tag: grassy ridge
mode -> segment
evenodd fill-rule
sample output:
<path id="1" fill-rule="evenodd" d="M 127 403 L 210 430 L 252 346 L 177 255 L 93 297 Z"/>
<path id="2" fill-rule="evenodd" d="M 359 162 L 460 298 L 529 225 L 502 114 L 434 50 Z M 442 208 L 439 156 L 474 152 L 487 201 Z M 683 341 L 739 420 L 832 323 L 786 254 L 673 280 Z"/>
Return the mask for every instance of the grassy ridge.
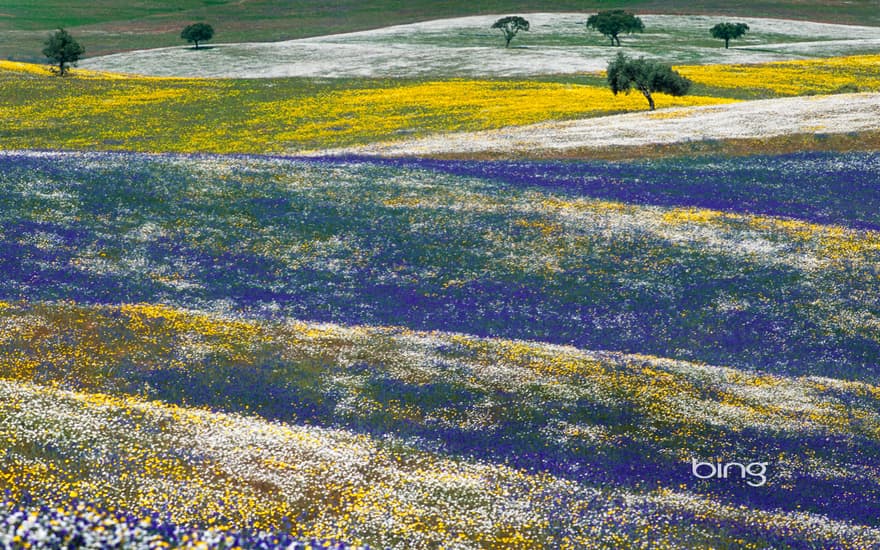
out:
<path id="1" fill-rule="evenodd" d="M 0 56 L 34 61 L 47 30 L 64 24 L 76 33 L 89 34 L 89 55 L 125 50 L 180 44 L 179 31 L 186 22 L 205 20 L 213 24 L 224 41 L 269 41 L 367 29 L 444 17 L 454 17 L 474 14 L 536 11 L 536 4 L 520 0 L 492 0 L 475 6 L 474 2 L 425 0 L 415 2 L 339 0 L 330 3 L 313 0 L 290 2 L 282 0 L 256 0 L 244 3 L 227 0 L 187 0 L 183 3 L 152 0 L 124 6 L 108 0 L 87 3 L 58 1 L 36 2 L 17 0 L 4 3 L 0 17 L 0 29 L 22 31 L 0 38 Z M 644 12 L 669 13 L 709 13 L 757 17 L 761 16 L 873 25 L 880 24 L 875 3 L 868 0 L 826 2 L 787 0 L 780 1 L 754 0 L 732 3 L 709 0 L 589 1 L 559 0 L 539 6 L 543 11 L 589 11 L 614 7 L 628 7 Z"/>
<path id="2" fill-rule="evenodd" d="M 0 156 L 3 210 L 1 296 L 94 303 L 155 301 L 352 324 L 395 325 L 572 344 L 589 349 L 613 349 L 802 375 L 815 374 L 876 382 L 880 378 L 876 265 L 879 250 L 877 198 L 867 174 L 877 165 L 876 155 L 862 155 L 691 161 L 644 165 L 537 163 L 465 164 L 410 161 L 400 163 L 208 157 L 198 158 L 95 154 L 15 154 Z"/>
<path id="3" fill-rule="evenodd" d="M 821 155 L 639 164 L 372 162 L 201 156 L 33 152 L 0 154 L 0 328 L 0 489 L 19 502 L 25 492 L 56 511 L 85 500 L 128 518 L 134 514 L 203 530 L 279 529 L 385 547 L 540 547 L 548 540 L 568 541 L 559 548 L 684 547 L 870 547 L 880 541 L 875 510 L 880 498 L 880 417 L 877 279 L 880 215 L 872 177 L 880 161 L 876 155 Z M 689 458 L 769 461 L 768 485 L 757 489 L 740 480 L 698 480 L 690 474 Z M 476 335 L 571 340 L 583 349 Z M 637 353 L 583 351 L 608 347 Z M 334 320 L 347 326 L 290 319 Z"/>
<path id="4" fill-rule="evenodd" d="M 105 0 L 90 3 L 53 0 L 37 3 L 19 0 L 3 3 L 3 28 L 31 30 L 46 29 L 62 23 L 70 27 L 123 22 L 158 25 L 164 22 L 210 17 L 219 22 L 229 22 L 233 28 L 249 24 L 255 27 L 256 32 L 264 31 L 272 19 L 281 19 L 273 24 L 278 29 L 286 27 L 291 37 L 312 36 L 346 30 L 365 29 L 437 18 L 518 11 L 525 12 L 536 11 L 536 4 L 521 0 L 488 0 L 477 5 L 459 0 L 446 1 L 426 0 L 403 2 L 396 0 L 375 0 L 371 1 L 339 0 L 330 3 L 307 0 L 292 3 L 279 0 L 254 0 L 245 6 L 232 0 L 152 0 L 125 5 Z M 750 0 L 733 5 L 715 0 L 592 1 L 555 0 L 541 5 L 539 9 L 547 11 L 581 11 L 622 7 L 649 13 L 693 13 L 708 12 L 757 17 L 778 17 L 819 21 L 869 24 L 877 18 L 872 1 L 864 0 L 849 2 L 840 1 Z"/>
<path id="5" fill-rule="evenodd" d="M 3 149 L 25 148 L 191 152 L 281 153 L 398 139 L 454 131 L 479 130 L 558 119 L 569 119 L 645 109 L 644 100 L 637 94 L 613 96 L 595 75 L 583 78 L 584 84 L 573 78 L 538 81 L 502 80 L 396 81 L 369 79 L 294 79 L 221 80 L 124 77 L 79 71 L 77 78 L 59 79 L 40 66 L 0 61 L 0 90 L 4 109 L 0 114 L 0 136 Z M 680 69 L 704 84 L 719 75 L 725 77 L 716 85 L 697 89 L 713 96 L 696 95 L 677 98 L 657 94 L 658 106 L 701 105 L 731 101 L 733 97 L 761 97 L 870 88 L 880 85 L 876 56 L 859 56 L 818 61 L 792 62 L 753 66 L 685 67 Z"/>
<path id="6" fill-rule="evenodd" d="M 499 465 L 452 460 L 390 440 L 382 442 L 340 431 L 270 424 L 257 419 L 193 410 L 152 402 L 0 381 L 0 438 L 11 451 L 0 458 L 4 467 L 0 485 L 10 489 L 9 497 L 18 499 L 20 490 L 28 489 L 34 501 L 29 529 L 3 531 L 43 546 L 47 539 L 32 524 L 58 513 L 76 516 L 78 530 L 91 528 L 99 540 L 119 523 L 120 516 L 144 527 L 160 532 L 173 548 L 252 547 L 248 542 L 263 539 L 265 547 L 272 547 L 273 532 L 293 530 L 310 535 L 397 549 L 455 544 L 458 548 L 517 547 L 539 548 L 548 540 L 562 540 L 561 548 L 617 548 L 663 543 L 671 547 L 707 548 L 733 544 L 746 549 L 766 548 L 769 544 L 802 547 L 818 541 L 839 548 L 865 549 L 878 540 L 878 530 L 803 512 L 747 512 L 741 507 L 663 487 L 644 494 L 615 489 L 602 492 L 544 474 L 530 474 Z M 212 536 L 186 540 L 168 536 L 168 524 L 183 523 L 184 533 L 205 530 Z M 26 432 L 31 446 L 19 448 L 15 432 Z M 111 509 L 109 521 L 93 514 L 93 508 Z M 148 450 L 131 442 L 150 441 Z M 296 518 L 279 515 L 298 511 Z M 180 498 L 166 498 L 169 490 Z M 57 430 L 64 429 L 63 443 Z M 6 518 L 14 526 L 18 518 Z"/>
<path id="7" fill-rule="evenodd" d="M 85 78 L 58 79 L 37 65 L 0 63 L 0 91 L 5 108 L 0 115 L 0 147 L 5 149 L 24 148 L 243 153 L 278 153 L 362 143 L 451 131 L 486 129 L 548 120 L 574 118 L 645 109 L 644 100 L 636 95 L 614 97 L 606 87 L 551 82 L 463 80 L 425 82 L 366 79 L 315 80 L 289 79 L 232 80 L 123 78 L 83 73 Z M 659 106 L 721 104 L 729 99 L 694 96 L 678 98 L 658 95 Z"/>
<path id="8" fill-rule="evenodd" d="M 405 330 L 246 320 L 145 304 L 108 307 L 0 302 L 0 322 L 11 329 L 0 338 L 4 382 L 0 383 L 0 441 L 5 441 L 0 488 L 70 492 L 125 510 L 135 504 L 170 512 L 172 521 L 267 528 L 286 515 L 308 534 L 395 544 L 439 543 L 460 533 L 463 543 L 497 544 L 518 540 L 528 547 L 550 537 L 569 537 L 575 547 L 645 540 L 718 545 L 739 538 L 739 548 L 818 541 L 853 548 L 871 541 L 878 533 L 836 523 L 837 519 L 877 526 L 872 507 L 880 498 L 877 474 L 880 387 L 815 378 L 787 378 L 639 356 L 587 352 L 545 345 Z M 691 456 L 785 457 L 784 465 L 773 463 L 767 488 L 759 498 L 742 484 L 699 481 L 688 474 Z M 25 459 L 52 472 L 53 487 L 20 479 Z M 126 491 L 106 492 L 106 477 L 89 474 L 98 463 L 126 481 Z M 163 492 L 149 492 L 163 475 L 189 498 L 186 508 Z M 250 414 L 291 424 L 267 425 L 260 420 L 244 421 L 178 405 Z M 611 507 L 615 518 L 596 531 L 586 527 Z M 49 388 L 75 388 L 79 395 L 29 386 L 35 380 Z M 653 520 L 667 525 L 663 532 L 643 530 Z M 16 440 L 15 429 L 28 429 L 28 443 Z M 78 444 L 93 446 L 97 436 L 100 450 L 86 453 Z M 92 435 L 87 427 L 97 422 L 106 428 Z M 381 504 L 385 490 L 399 495 Z M 752 507 L 748 515 L 735 511 L 742 504 Z M 474 525 L 457 518 L 480 517 Z M 511 513 L 496 513 L 491 502 Z M 826 516 L 817 522 L 804 513 Z M 27 410 L 16 408 L 26 398 Z"/>

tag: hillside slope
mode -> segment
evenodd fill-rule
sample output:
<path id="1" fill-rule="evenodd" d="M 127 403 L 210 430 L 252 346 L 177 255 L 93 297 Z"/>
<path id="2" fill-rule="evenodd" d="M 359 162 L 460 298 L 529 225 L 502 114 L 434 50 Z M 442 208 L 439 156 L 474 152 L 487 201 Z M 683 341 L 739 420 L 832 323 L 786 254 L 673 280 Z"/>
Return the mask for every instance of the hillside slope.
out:
<path id="1" fill-rule="evenodd" d="M 573 549 L 664 543 L 676 547 L 826 544 L 846 548 L 866 548 L 880 540 L 874 506 L 880 501 L 880 387 L 823 378 L 788 378 L 644 356 L 584 351 L 566 347 L 391 328 L 350 327 L 285 321 L 265 322 L 144 304 L 89 308 L 65 303 L 0 303 L 0 323 L 12 329 L 0 336 L 5 381 L 0 381 L 1 488 L 64 504 L 74 496 L 112 510 L 131 511 L 143 507 L 172 522 L 206 524 L 233 532 L 291 522 L 295 533 L 398 548 L 425 547 L 456 541 L 460 549 L 512 544 L 536 548 L 548 540 L 567 540 Z M 700 480 L 690 474 L 692 456 L 704 460 L 720 455 L 769 461 L 765 477 L 724 482 Z"/>
<path id="2" fill-rule="evenodd" d="M 158 302 L 195 308 L 357 325 L 393 325 L 639 353 L 796 375 L 821 375 L 876 383 L 880 378 L 880 289 L 875 270 L 880 252 L 880 218 L 875 176 L 880 159 L 875 153 L 684 160 L 637 164 L 524 162 L 480 163 L 85 153 L 14 152 L 0 154 L 0 197 L 9 207 L 0 212 L 0 267 L 7 276 L 0 282 L 0 296 L 38 301 L 71 299 L 81 303 Z"/>
<path id="3" fill-rule="evenodd" d="M 159 76 L 259 78 L 291 76 L 330 78 L 370 77 L 395 78 L 450 78 L 529 77 L 602 71 L 619 50 L 610 46 L 601 34 L 585 29 L 586 13 L 522 13 L 531 24 L 528 32 L 521 32 L 507 49 L 499 33 L 489 27 L 501 14 L 438 20 L 353 33 L 282 42 L 262 43 L 216 44 L 200 53 L 183 46 L 123 53 L 86 60 L 81 66 L 92 69 Z M 625 37 L 625 50 L 629 56 L 643 56 L 674 64 L 740 64 L 871 53 L 880 49 L 880 27 L 835 25 L 775 19 L 741 18 L 751 30 L 730 49 L 709 36 L 709 29 L 718 21 L 718 17 L 644 15 L 645 33 Z"/>
<path id="4" fill-rule="evenodd" d="M 429 0 L 402 2 L 394 0 L 337 0 L 331 3 L 315 0 L 304 0 L 293 3 L 282 0 L 251 0 L 244 2 L 229 0 L 187 0 L 181 3 L 158 0 L 125 4 L 103 0 L 92 2 L 51 0 L 43 2 L 5 2 L 0 16 L 0 56 L 29 61 L 38 60 L 42 42 L 50 30 L 63 25 L 76 35 L 87 36 L 87 56 L 98 55 L 123 50 L 152 48 L 180 44 L 179 31 L 188 22 L 204 20 L 215 26 L 219 39 L 227 42 L 276 41 L 369 29 L 441 18 L 494 13 L 535 11 L 535 3 L 521 0 L 494 0 L 476 5 L 472 2 Z M 542 3 L 541 9 L 547 11 L 591 11 L 624 6 L 643 13 L 704 13 L 744 17 L 774 17 L 851 24 L 880 25 L 880 19 L 873 1 L 759 0 L 733 3 L 714 0 L 653 0 L 625 2 L 559 0 Z"/>
<path id="5" fill-rule="evenodd" d="M 574 153 L 587 157 L 590 150 L 719 140 L 760 139 L 796 134 L 820 134 L 853 133 L 880 130 L 880 94 L 868 93 L 758 100 L 716 106 L 666 109 L 657 111 L 616 115 L 595 119 L 550 122 L 478 132 L 459 133 L 317 152 L 319 156 L 353 154 L 391 156 L 467 156 L 508 158 L 563 155 Z"/>

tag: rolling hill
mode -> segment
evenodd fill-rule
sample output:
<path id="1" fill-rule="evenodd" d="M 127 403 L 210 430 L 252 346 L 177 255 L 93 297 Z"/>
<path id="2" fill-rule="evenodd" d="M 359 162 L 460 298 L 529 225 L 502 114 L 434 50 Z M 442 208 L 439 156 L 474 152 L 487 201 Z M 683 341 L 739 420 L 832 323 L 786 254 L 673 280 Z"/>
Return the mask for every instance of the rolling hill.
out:
<path id="1" fill-rule="evenodd" d="M 525 9 L 526 3 L 241 1 L 50 2 L 6 2 L 0 10 L 0 55 L 33 56 L 51 26 L 67 24 L 92 54 L 144 49 L 90 59 L 61 79 L 42 64 L 0 62 L 0 548 L 358 549 L 711 549 L 880 548 L 880 67 L 875 2 L 635 2 L 652 30 L 625 40 L 623 50 L 667 60 L 694 83 L 689 96 L 655 95 L 659 110 L 648 112 L 641 93 L 612 95 L 600 70 L 612 51 L 578 23 L 597 3 L 554 2 L 507 51 L 485 27 L 502 12 Z M 709 23 L 731 11 L 748 20 L 753 32 L 727 51 L 705 33 Z M 203 18 L 219 27 L 217 46 L 197 53 L 177 44 L 181 23 Z"/>
<path id="2" fill-rule="evenodd" d="M 227 42 L 277 41 L 371 29 L 443 18 L 471 15 L 535 11 L 535 3 L 518 0 L 494 0 L 476 5 L 472 2 L 427 0 L 413 2 L 340 0 L 329 2 L 306 0 L 291 2 L 283 0 L 188 0 L 181 2 L 158 0 L 125 4 L 104 0 L 89 3 L 52 1 L 35 3 L 24 0 L 4 2 L 0 15 L 0 58 L 38 62 L 41 45 L 49 31 L 63 25 L 75 34 L 89 37 L 87 55 L 92 56 L 127 50 L 152 48 L 180 44 L 179 32 L 187 22 L 206 20 L 218 30 L 218 39 Z M 542 4 L 541 10 L 561 12 L 570 11 L 586 12 L 616 7 L 627 7 L 643 13 L 692 14 L 704 13 L 740 17 L 772 17 L 849 24 L 880 25 L 880 16 L 871 0 L 841 1 L 751 0 L 734 4 L 715 0 L 656 0 L 624 2 L 562 0 Z"/>

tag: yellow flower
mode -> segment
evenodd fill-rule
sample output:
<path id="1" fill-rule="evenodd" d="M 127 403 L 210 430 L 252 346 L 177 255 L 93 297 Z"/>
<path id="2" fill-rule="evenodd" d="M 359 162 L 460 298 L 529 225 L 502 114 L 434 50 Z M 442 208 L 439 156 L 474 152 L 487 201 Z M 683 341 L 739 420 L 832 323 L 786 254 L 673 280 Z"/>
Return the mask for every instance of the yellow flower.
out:
<path id="1" fill-rule="evenodd" d="M 676 67 L 683 75 L 698 83 L 713 87 L 756 90 L 764 90 L 783 95 L 800 95 L 814 93 L 826 93 L 838 91 L 864 91 L 880 89 L 880 55 L 862 55 L 845 57 L 800 61 L 779 62 L 757 65 L 713 65 Z"/>

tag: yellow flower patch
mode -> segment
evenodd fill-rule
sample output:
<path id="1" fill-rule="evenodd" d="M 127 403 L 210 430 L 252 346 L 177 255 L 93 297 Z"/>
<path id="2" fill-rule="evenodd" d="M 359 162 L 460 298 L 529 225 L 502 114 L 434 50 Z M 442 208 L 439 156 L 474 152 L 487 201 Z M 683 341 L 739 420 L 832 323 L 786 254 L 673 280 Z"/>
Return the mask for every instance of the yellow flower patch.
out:
<path id="1" fill-rule="evenodd" d="M 840 91 L 866 91 L 880 89 L 880 55 L 864 55 L 813 60 L 781 62 L 756 65 L 713 65 L 676 67 L 683 75 L 700 84 L 722 88 L 764 90 L 783 95 L 819 94 Z"/>
<path id="2" fill-rule="evenodd" d="M 166 79 L 79 72 L 64 80 L 51 75 L 46 66 L 8 63 L 0 66 L 0 91 L 7 104 L 0 116 L 5 133 L 3 148 L 118 149 L 157 152 L 280 153 L 399 139 L 436 133 L 487 129 L 648 109 L 644 98 L 638 93 L 615 95 L 602 86 L 523 81 L 460 80 L 401 83 L 371 80 L 342 81 L 330 84 L 301 79 L 232 80 Z M 705 105 L 732 101 L 727 99 L 696 96 L 676 97 L 657 94 L 657 107 Z"/>
<path id="3" fill-rule="evenodd" d="M 446 132 L 495 128 L 535 123 L 547 120 L 567 119 L 616 112 L 646 110 L 645 98 L 638 94 L 614 96 L 608 89 L 602 87 L 557 83 L 454 80 L 411 84 L 387 88 L 345 90 L 303 99 L 282 100 L 263 104 L 254 121 L 267 126 L 279 117 L 292 121 L 289 131 L 278 133 L 277 138 L 287 141 L 322 141 L 380 135 L 402 136 L 411 133 Z M 688 106 L 724 103 L 730 100 L 697 96 L 675 97 L 657 94 L 657 107 Z"/>
<path id="4" fill-rule="evenodd" d="M 0 60 L 0 70 L 26 73 L 43 76 L 54 76 L 53 66 L 4 60 Z M 72 68 L 70 70 L 71 76 L 82 78 L 121 79 L 127 78 L 125 75 L 114 73 L 103 72 Z"/>

